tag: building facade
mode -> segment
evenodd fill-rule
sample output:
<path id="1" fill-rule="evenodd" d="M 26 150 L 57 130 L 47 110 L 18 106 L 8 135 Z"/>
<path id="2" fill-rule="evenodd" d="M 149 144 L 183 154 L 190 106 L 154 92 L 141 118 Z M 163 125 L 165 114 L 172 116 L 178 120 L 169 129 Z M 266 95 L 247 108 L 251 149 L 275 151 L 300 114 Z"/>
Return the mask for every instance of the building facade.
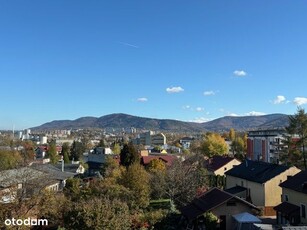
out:
<path id="1" fill-rule="evenodd" d="M 282 142 L 284 138 L 284 134 L 287 132 L 283 129 L 271 129 L 269 130 L 262 130 L 250 131 L 248 132 L 247 147 L 247 158 L 251 160 L 262 161 L 270 163 L 279 163 L 279 156 L 282 151 L 284 146 Z"/>

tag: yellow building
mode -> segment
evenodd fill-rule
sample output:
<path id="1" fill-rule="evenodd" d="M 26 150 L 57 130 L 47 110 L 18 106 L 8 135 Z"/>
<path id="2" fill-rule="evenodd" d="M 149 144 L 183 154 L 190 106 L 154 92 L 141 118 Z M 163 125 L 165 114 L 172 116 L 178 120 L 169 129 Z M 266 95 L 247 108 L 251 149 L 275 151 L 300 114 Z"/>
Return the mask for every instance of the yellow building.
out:
<path id="1" fill-rule="evenodd" d="M 290 167 L 262 162 L 246 160 L 246 161 L 230 170 L 226 172 L 226 191 L 239 196 L 243 198 L 257 206 L 263 209 L 263 215 L 270 216 L 275 215 L 274 207 L 280 203 L 280 199 L 282 192 L 282 190 L 279 184 L 287 180 L 287 177 L 297 174 L 300 170 L 295 167 Z"/>
<path id="2" fill-rule="evenodd" d="M 215 176 L 219 175 L 220 176 L 224 176 L 225 172 L 242 163 L 238 160 L 237 159 L 226 156 L 213 156 L 213 157 L 207 160 L 206 163 L 206 167 L 208 171 L 208 173 Z"/>
<path id="3" fill-rule="evenodd" d="M 284 182 L 279 185 L 282 189 L 281 204 L 280 204 L 274 208 L 276 211 L 278 224 L 295 224 L 293 225 L 302 224 L 307 224 L 307 171 L 301 171 L 301 172 L 289 178 Z"/>

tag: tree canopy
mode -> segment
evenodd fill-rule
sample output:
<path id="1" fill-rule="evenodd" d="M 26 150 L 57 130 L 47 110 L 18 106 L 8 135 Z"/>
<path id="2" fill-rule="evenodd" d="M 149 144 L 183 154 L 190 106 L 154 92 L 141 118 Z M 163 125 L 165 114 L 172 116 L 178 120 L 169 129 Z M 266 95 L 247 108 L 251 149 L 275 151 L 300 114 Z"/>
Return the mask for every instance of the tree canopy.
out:
<path id="1" fill-rule="evenodd" d="M 120 161 L 121 165 L 128 167 L 129 166 L 135 162 L 139 163 L 140 159 L 139 153 L 138 153 L 136 148 L 135 147 L 132 143 L 128 143 L 130 144 L 124 144 L 123 148 L 120 153 Z"/>
<path id="2" fill-rule="evenodd" d="M 288 144 L 290 144 L 289 148 L 295 151 L 296 150 L 300 151 L 303 158 L 304 166 L 305 170 L 307 169 L 306 160 L 305 147 L 307 143 L 307 115 L 304 109 L 302 108 L 298 108 L 297 113 L 291 116 L 289 116 L 289 124 L 286 128 L 287 133 L 292 137 L 289 139 L 290 143 Z M 296 140 L 293 135 L 297 135 L 298 137 Z M 294 145 L 296 147 L 293 149 Z"/>
<path id="3" fill-rule="evenodd" d="M 227 153 L 228 151 L 228 146 L 225 141 L 219 134 L 215 133 L 207 133 L 205 136 L 203 141 L 201 145 L 201 150 L 204 155 L 210 158 L 215 155 L 223 155 Z"/>

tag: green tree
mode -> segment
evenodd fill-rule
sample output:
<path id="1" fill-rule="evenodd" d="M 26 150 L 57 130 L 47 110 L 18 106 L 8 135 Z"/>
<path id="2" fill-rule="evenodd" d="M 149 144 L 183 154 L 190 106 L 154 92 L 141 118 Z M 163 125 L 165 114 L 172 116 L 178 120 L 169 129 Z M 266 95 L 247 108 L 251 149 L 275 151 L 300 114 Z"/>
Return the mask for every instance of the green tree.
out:
<path id="1" fill-rule="evenodd" d="M 119 143 L 115 143 L 112 149 L 113 153 L 116 154 L 120 154 L 121 150 Z"/>
<path id="2" fill-rule="evenodd" d="M 82 142 L 74 141 L 71 147 L 70 153 L 71 155 L 70 154 L 70 159 L 74 160 L 75 161 L 79 161 L 81 157 L 86 150 L 86 149 L 83 143 Z"/>
<path id="3" fill-rule="evenodd" d="M 234 129 L 232 127 L 229 132 L 229 137 L 230 141 L 234 141 L 236 137 L 236 134 Z"/>
<path id="4" fill-rule="evenodd" d="M 98 144 L 97 147 L 100 147 L 105 148 L 106 146 L 105 140 L 103 139 L 101 139 Z"/>
<path id="5" fill-rule="evenodd" d="M 62 152 L 61 152 L 63 157 L 64 163 L 67 164 L 70 162 L 69 158 L 70 150 L 70 146 L 68 142 L 64 142 L 66 143 L 63 143 L 62 148 Z"/>
<path id="6" fill-rule="evenodd" d="M 304 109 L 300 108 L 298 108 L 297 113 L 292 116 L 289 116 L 289 124 L 286 128 L 287 133 L 291 136 L 291 137 L 294 137 L 294 135 L 298 135 L 299 139 L 294 141 L 294 139 L 292 138 L 292 140 L 293 140 L 289 147 L 292 148 L 292 146 L 295 146 L 295 149 L 300 150 L 301 150 L 301 154 L 303 157 L 304 166 L 305 170 L 307 170 L 306 159 L 305 148 L 307 141 L 307 114 L 306 114 Z"/>
<path id="7" fill-rule="evenodd" d="M 20 154 L 16 151 L 6 150 L 2 150 L 1 148 L 0 153 L 0 171 L 5 170 L 11 169 L 15 168 L 22 163 L 23 160 Z"/>
<path id="8" fill-rule="evenodd" d="M 210 158 L 215 155 L 222 155 L 227 154 L 228 150 L 228 147 L 225 141 L 219 134 L 215 133 L 209 133 L 205 135 L 203 142 L 201 145 L 201 149 L 203 154 L 208 157 Z"/>
<path id="9" fill-rule="evenodd" d="M 140 163 L 135 162 L 127 168 L 125 172 L 123 173 L 120 184 L 124 185 L 127 188 L 132 192 L 133 196 L 134 204 L 133 206 L 136 207 L 145 208 L 149 205 L 150 195 L 149 178 L 150 180 L 149 175 L 142 165 L 138 164 Z"/>
<path id="10" fill-rule="evenodd" d="M 49 148 L 47 154 L 50 159 L 50 161 L 52 164 L 56 164 L 58 162 L 59 158 L 59 156 L 57 152 L 57 149 L 55 141 L 51 141 L 49 145 Z"/>
<path id="11" fill-rule="evenodd" d="M 245 148 L 245 144 L 243 138 L 239 136 L 240 137 L 236 137 L 234 141 L 232 142 L 231 147 L 233 151 L 233 152 L 236 156 L 242 160 L 244 158 Z"/>
<path id="12" fill-rule="evenodd" d="M 128 167 L 135 162 L 139 163 L 140 159 L 140 157 L 136 149 L 132 143 L 128 143 L 130 144 L 124 144 L 123 148 L 120 153 L 120 164 L 124 166 Z"/>
<path id="13" fill-rule="evenodd" d="M 112 200 L 106 197 L 100 198 L 94 197 L 94 198 L 76 203 L 64 214 L 64 225 L 65 229 L 70 230 L 81 229 L 85 230 L 100 229 L 108 229 L 121 230 L 130 229 L 132 223 L 131 220 L 128 205 L 116 199 Z"/>

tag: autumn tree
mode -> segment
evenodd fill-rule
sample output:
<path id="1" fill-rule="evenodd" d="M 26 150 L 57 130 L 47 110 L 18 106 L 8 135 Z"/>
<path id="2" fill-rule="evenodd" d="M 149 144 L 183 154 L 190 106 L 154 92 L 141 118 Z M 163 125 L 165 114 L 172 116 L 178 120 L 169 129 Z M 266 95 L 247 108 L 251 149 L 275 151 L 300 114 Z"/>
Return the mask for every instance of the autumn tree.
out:
<path id="1" fill-rule="evenodd" d="M 35 144 L 30 140 L 26 140 L 21 143 L 23 147 L 23 150 L 21 150 L 21 153 L 25 163 L 29 163 L 28 162 L 33 160 L 35 156 Z"/>
<path id="2" fill-rule="evenodd" d="M 74 204 L 69 210 L 64 213 L 64 225 L 65 229 L 70 230 L 81 229 L 85 230 L 100 229 L 109 229 L 120 230 L 131 229 L 131 220 L 128 205 L 116 199 L 112 200 L 106 197 L 99 198 L 95 197 L 88 200 L 84 200 Z"/>
<path id="3" fill-rule="evenodd" d="M 205 136 L 203 141 L 201 145 L 201 150 L 204 155 L 210 158 L 215 155 L 222 155 L 227 154 L 228 150 L 228 147 L 225 141 L 219 134 L 215 133 L 207 133 Z"/>
<path id="4" fill-rule="evenodd" d="M 165 182 L 165 192 L 168 198 L 172 200 L 178 207 L 184 206 L 190 202 L 195 198 L 199 191 L 207 187 L 208 183 L 207 178 L 207 174 L 206 170 L 202 167 L 204 159 L 202 155 L 196 155 L 185 161 L 175 160 L 169 168 L 167 168 Z"/>
<path id="5" fill-rule="evenodd" d="M 139 153 L 138 152 L 134 145 L 131 143 L 127 144 L 124 144 L 123 148 L 120 153 L 120 164 L 127 167 L 134 163 L 135 162 L 139 163 L 140 159 Z"/>
<path id="6" fill-rule="evenodd" d="M 0 152 L 0 171 L 3 170 L 11 169 L 15 168 L 22 163 L 23 160 L 19 152 L 13 150 L 7 150 L 1 149 Z"/>
<path id="7" fill-rule="evenodd" d="M 114 154 L 120 154 L 121 150 L 119 143 L 114 143 L 112 150 Z"/>
<path id="8" fill-rule="evenodd" d="M 229 132 L 229 137 L 230 141 L 234 141 L 236 137 L 236 133 L 234 129 L 232 127 Z"/>
<path id="9" fill-rule="evenodd" d="M 156 171 L 162 173 L 164 173 L 166 169 L 165 161 L 164 163 L 162 160 L 158 159 L 154 159 L 152 160 L 151 160 L 147 167 L 147 169 L 151 172 Z"/>
<path id="10" fill-rule="evenodd" d="M 129 166 L 123 174 L 120 183 L 121 184 L 123 185 L 131 191 L 133 195 L 133 199 L 135 203 L 133 206 L 135 207 L 146 208 L 149 204 L 150 196 L 149 179 L 149 175 L 142 165 L 136 162 L 135 162 Z"/>

